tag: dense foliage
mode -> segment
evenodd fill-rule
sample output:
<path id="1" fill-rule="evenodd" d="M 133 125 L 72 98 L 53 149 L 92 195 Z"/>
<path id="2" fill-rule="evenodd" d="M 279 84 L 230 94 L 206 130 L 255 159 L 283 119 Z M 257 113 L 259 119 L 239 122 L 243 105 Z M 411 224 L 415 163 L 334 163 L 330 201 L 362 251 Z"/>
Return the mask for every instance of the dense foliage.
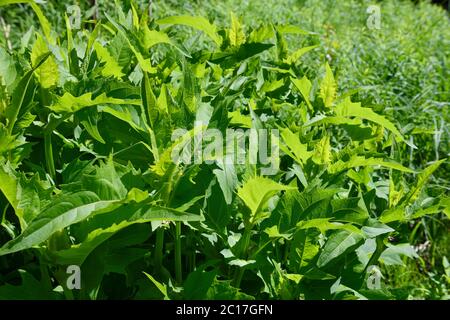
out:
<path id="1" fill-rule="evenodd" d="M 427 39 L 434 48 L 433 56 L 424 49 L 379 32 L 359 32 L 358 47 L 337 39 L 332 17 L 325 33 L 313 24 L 297 26 L 290 13 L 260 7 L 254 8 L 274 17 L 272 23 L 255 20 L 246 24 L 234 13 L 224 10 L 202 12 L 192 4 L 194 16 L 171 12 L 176 4 L 169 1 L 151 12 L 142 4 L 105 3 L 105 11 L 91 10 L 80 28 L 53 3 L 58 15 L 45 17 L 43 7 L 33 1 L 21 1 L 19 9 L 30 14 L 14 20 L 19 24 L 34 16 L 40 23 L 25 33 L 13 35 L 0 49 L 0 208 L 2 213 L 0 235 L 0 298 L 93 299 L 183 299 L 403 299 L 416 297 L 407 284 L 394 283 L 389 273 L 415 259 L 425 264 L 415 241 L 431 238 L 428 221 L 436 221 L 436 234 L 446 234 L 450 205 L 448 189 L 448 133 L 448 32 Z M 224 134 L 230 129 L 279 130 L 279 137 L 271 135 L 271 141 L 279 141 L 280 155 L 270 154 L 279 169 L 272 175 L 265 174 L 265 164 L 253 164 L 248 153 L 241 164 L 216 155 L 204 163 L 174 161 L 171 155 L 179 145 L 194 141 L 199 132 L 214 129 Z M 443 270 L 431 277 L 437 284 L 427 298 L 447 298 L 450 269 L 445 253 L 431 263 Z M 81 289 L 71 290 L 67 287 L 67 266 L 81 266 Z M 367 285 L 380 268 L 386 278 L 377 289 Z M 371 42 L 387 47 L 369 52 L 360 51 Z M 400 61 L 396 53 L 407 48 L 412 54 Z M 326 1 L 313 4 L 317 14 L 326 9 Z M 440 10 L 432 8 L 433 17 L 448 19 Z M 174 140 L 172 134 L 182 127 L 187 133 Z M 422 65 L 428 65 L 428 77 L 423 77 Z M 0 3 L 14 7 L 18 1 L 5 1 Z M 240 136 L 248 147 L 251 136 Z M 425 55 L 437 59 L 430 65 Z M 194 14 L 199 12 L 218 21 Z"/>

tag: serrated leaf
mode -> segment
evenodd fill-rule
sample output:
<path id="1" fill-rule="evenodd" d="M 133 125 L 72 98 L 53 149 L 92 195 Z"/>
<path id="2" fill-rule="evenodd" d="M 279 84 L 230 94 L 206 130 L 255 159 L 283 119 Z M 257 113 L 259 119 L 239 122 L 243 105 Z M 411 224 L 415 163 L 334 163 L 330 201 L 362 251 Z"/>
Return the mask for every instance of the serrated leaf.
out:
<path id="1" fill-rule="evenodd" d="M 350 97 L 346 97 L 342 102 L 337 105 L 335 111 L 337 116 L 348 117 L 355 117 L 373 122 L 389 130 L 402 141 L 404 141 L 402 134 L 398 130 L 395 125 L 383 116 L 376 113 L 370 108 L 361 107 L 361 103 L 355 103 L 351 101 Z"/>
<path id="2" fill-rule="evenodd" d="M 334 260 L 340 257 L 345 255 L 348 251 L 352 249 L 359 244 L 364 238 L 363 236 L 357 233 L 346 231 L 348 230 L 340 230 L 330 236 L 323 249 L 319 257 L 316 265 L 320 268 L 325 266 Z"/>
<path id="3" fill-rule="evenodd" d="M 30 223 L 28 227 L 16 238 L 6 243 L 0 249 L 0 256 L 28 249 L 41 243 L 46 240 L 57 231 L 61 230 L 70 225 L 76 223 L 85 219 L 95 212 L 110 207 L 116 200 L 102 200 L 94 193 L 90 191 L 82 191 L 73 194 L 63 195 L 55 200 L 52 204 Z"/>
<path id="4" fill-rule="evenodd" d="M 328 63 L 326 63 L 325 68 L 325 75 L 320 85 L 320 94 L 319 94 L 322 99 L 325 106 L 325 107 L 330 108 L 333 104 L 336 98 L 337 90 L 337 85 L 333 75 L 333 73 Z"/>
<path id="5" fill-rule="evenodd" d="M 295 134 L 291 132 L 288 128 L 283 128 L 280 133 L 283 141 L 285 145 L 280 145 L 280 149 L 287 154 L 297 162 L 304 165 L 309 158 L 310 158 L 313 153 L 312 151 L 308 151 L 308 145 L 301 143 L 299 137 Z"/>
<path id="6" fill-rule="evenodd" d="M 320 165 L 325 164 L 329 164 L 331 159 L 331 152 L 330 139 L 328 135 L 324 135 L 316 145 L 314 151 L 312 155 L 312 159 L 315 163 Z"/>
<path id="7" fill-rule="evenodd" d="M 344 223 L 330 221 L 331 218 L 318 218 L 314 219 L 308 220 L 298 222 L 296 226 L 298 229 L 302 229 L 317 228 L 322 234 L 329 230 L 336 230 L 340 229 L 347 230 L 354 233 L 361 234 L 363 233 L 356 227 L 351 224 L 342 224 Z"/>
<path id="8" fill-rule="evenodd" d="M 231 26 L 229 32 L 229 37 L 230 45 L 236 47 L 240 46 L 240 45 L 244 44 L 246 39 L 245 34 L 239 20 L 233 12 L 231 12 Z"/>
<path id="9" fill-rule="evenodd" d="M 284 190 L 295 189 L 288 186 L 282 185 L 270 179 L 258 176 L 251 178 L 244 183 L 242 187 L 239 188 L 237 193 L 239 197 L 243 200 L 247 207 L 251 210 L 252 216 L 255 216 L 259 212 L 264 210 L 266 206 L 269 199 L 280 191 Z"/>
<path id="10" fill-rule="evenodd" d="M 205 33 L 219 46 L 221 45 L 222 41 L 221 37 L 217 33 L 217 29 L 215 25 L 210 23 L 208 20 L 203 17 L 181 15 L 183 16 L 172 16 L 157 20 L 156 23 L 161 25 L 168 24 L 177 24 L 189 26 Z"/>
<path id="11" fill-rule="evenodd" d="M 400 202 L 400 204 L 409 204 L 415 201 L 423 187 L 432 174 L 437 170 L 442 163 L 446 161 L 446 159 L 442 159 L 442 160 L 437 161 L 422 171 L 417 177 L 416 183 Z"/>
<path id="12" fill-rule="evenodd" d="M 140 105 L 141 103 L 141 99 L 121 99 L 109 97 L 104 93 L 92 99 L 92 93 L 90 92 L 84 94 L 78 97 L 74 97 L 73 95 L 66 91 L 63 96 L 57 98 L 55 103 L 48 107 L 53 111 L 57 113 L 74 113 L 84 108 L 98 105 L 103 104 L 112 104 L 123 105 L 121 104 Z"/>
<path id="13" fill-rule="evenodd" d="M 51 54 L 47 60 L 38 67 L 35 66 L 39 63 L 40 57 L 50 51 L 49 50 L 48 47 L 43 38 L 37 33 L 37 37 L 32 49 L 31 56 L 31 62 L 33 67 L 36 68 L 35 74 L 37 76 L 38 80 L 43 88 L 49 88 L 54 86 L 58 83 L 59 75 L 58 67 L 53 56 Z"/>
<path id="14" fill-rule="evenodd" d="M 121 67 L 117 61 L 113 58 L 106 48 L 101 45 L 100 43 L 96 42 L 94 44 L 94 48 L 100 60 L 100 61 L 105 64 L 102 66 L 102 70 L 101 72 L 104 77 L 110 77 L 110 76 L 114 77 L 118 79 L 123 78 L 124 74 Z"/>
<path id="15" fill-rule="evenodd" d="M 383 252 L 380 257 L 380 261 L 387 265 L 404 265 L 402 257 L 407 257 L 412 259 L 418 257 L 418 256 L 413 247 L 410 244 L 404 243 L 403 244 L 393 245 L 389 245 Z"/>
<path id="16" fill-rule="evenodd" d="M 305 75 L 301 79 L 291 78 L 291 81 L 300 92 L 309 108 L 312 109 L 312 106 L 310 100 L 310 94 L 312 86 L 311 82 L 309 80 Z"/>
<path id="17" fill-rule="evenodd" d="M 328 168 L 329 173 L 335 173 L 343 171 L 348 169 L 357 167 L 374 166 L 379 166 L 389 168 L 405 172 L 412 173 L 415 171 L 405 167 L 398 163 L 390 161 L 385 161 L 384 159 L 376 158 L 366 158 L 361 156 L 353 155 L 349 160 L 345 161 L 339 160 L 332 164 Z"/>
<path id="18" fill-rule="evenodd" d="M 289 64 L 293 64 L 297 62 L 304 54 L 318 47 L 317 45 L 313 46 L 310 46 L 301 48 L 297 50 L 287 57 L 284 61 L 285 63 Z"/>

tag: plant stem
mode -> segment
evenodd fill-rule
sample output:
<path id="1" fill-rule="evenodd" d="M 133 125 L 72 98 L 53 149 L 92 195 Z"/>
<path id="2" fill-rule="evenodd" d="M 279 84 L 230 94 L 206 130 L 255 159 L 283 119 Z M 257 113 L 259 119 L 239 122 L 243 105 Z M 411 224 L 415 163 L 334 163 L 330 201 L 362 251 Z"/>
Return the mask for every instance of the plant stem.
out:
<path id="1" fill-rule="evenodd" d="M 56 172 L 54 164 L 53 153 L 51 139 L 51 133 L 47 131 L 44 135 L 45 158 L 46 160 L 47 169 L 52 179 L 54 180 L 56 175 Z"/>
<path id="2" fill-rule="evenodd" d="M 164 241 L 164 229 L 160 226 L 156 231 L 156 243 L 154 260 L 156 271 L 159 272 L 162 270 L 163 251 Z"/>
<path id="3" fill-rule="evenodd" d="M 244 242 L 242 247 L 242 251 L 240 255 L 241 256 L 243 257 L 246 253 L 248 249 L 249 243 L 250 245 L 251 232 L 251 228 L 247 228 L 249 229 L 246 229 L 243 235 Z M 233 282 L 233 286 L 237 288 L 239 288 L 245 269 L 245 267 L 237 267 L 234 277 Z"/>
<path id="4" fill-rule="evenodd" d="M 175 245 L 175 274 L 177 283 L 180 284 L 182 283 L 182 268 L 181 257 L 182 259 L 181 252 L 181 222 L 177 221 L 175 225 L 176 231 L 175 236 L 176 234 Z"/>

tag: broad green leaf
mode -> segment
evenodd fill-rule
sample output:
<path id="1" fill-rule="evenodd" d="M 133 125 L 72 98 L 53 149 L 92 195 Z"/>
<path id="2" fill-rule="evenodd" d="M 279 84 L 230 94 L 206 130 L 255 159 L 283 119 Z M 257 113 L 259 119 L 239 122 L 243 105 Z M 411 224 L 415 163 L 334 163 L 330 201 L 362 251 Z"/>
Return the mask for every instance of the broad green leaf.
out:
<path id="1" fill-rule="evenodd" d="M 285 63 L 290 64 L 296 63 L 304 54 L 318 47 L 316 44 L 315 46 L 311 46 L 305 47 L 299 49 L 294 52 L 284 60 Z"/>
<path id="2" fill-rule="evenodd" d="M 442 159 L 442 160 L 437 161 L 429 166 L 420 173 L 417 177 L 416 183 L 400 202 L 400 204 L 409 204 L 415 201 L 419 195 L 423 187 L 432 174 L 437 170 L 442 163 L 446 161 L 446 159 Z"/>
<path id="3" fill-rule="evenodd" d="M 361 234 L 362 232 L 356 227 L 351 224 L 345 224 L 338 222 L 333 222 L 329 220 L 332 218 L 318 218 L 309 220 L 301 221 L 295 226 L 299 229 L 303 229 L 316 228 L 322 233 L 324 233 L 329 230 L 335 230 L 340 229 L 347 230 L 354 233 Z"/>
<path id="4" fill-rule="evenodd" d="M 52 234 L 69 226 L 85 219 L 97 211 L 108 208 L 117 201 L 113 200 L 102 200 L 94 193 L 90 191 L 82 191 L 71 194 L 63 195 L 59 197 L 48 206 L 39 216 L 35 218 L 23 232 L 23 233 L 16 238 L 6 243 L 0 250 L 0 255 L 8 254 L 31 248 L 41 243 L 49 238 Z"/>
<path id="5" fill-rule="evenodd" d="M 304 76 L 300 79 L 290 77 L 292 82 L 302 95 L 309 108 L 312 109 L 312 106 L 310 100 L 310 94 L 312 86 L 311 82 L 309 80 L 306 76 Z"/>
<path id="6" fill-rule="evenodd" d="M 442 210 L 446 208 L 442 206 L 442 203 L 439 203 L 439 204 L 428 207 L 417 211 L 410 216 L 409 219 L 416 219 L 422 217 L 426 215 L 432 215 L 444 211 Z"/>
<path id="7" fill-rule="evenodd" d="M 50 44 L 52 45 L 56 45 L 56 40 L 52 35 L 51 30 L 52 32 L 52 28 L 48 20 L 43 13 L 40 7 L 33 1 L 34 2 L 30 2 L 30 4 L 37 16 L 39 20 L 40 24 L 45 36 Z"/>
<path id="8" fill-rule="evenodd" d="M 318 231 L 313 229 L 298 229 L 295 233 L 292 241 L 290 247 L 289 258 L 288 262 L 291 267 L 298 272 L 299 272 L 306 267 L 310 266 L 312 262 L 319 252 L 320 248 L 317 240 L 318 236 Z"/>
<path id="9" fill-rule="evenodd" d="M 147 73 L 144 73 L 144 76 L 142 80 L 141 87 L 141 97 L 143 110 L 145 111 L 145 116 L 151 129 L 155 130 L 155 124 L 158 119 L 159 114 L 157 107 L 157 101 L 155 96 L 153 92 L 149 77 Z"/>
<path id="10" fill-rule="evenodd" d="M 233 12 L 231 12 L 231 27 L 229 30 L 229 39 L 231 46 L 236 47 L 237 47 L 245 43 L 245 38 L 246 40 L 245 34 L 239 20 Z"/>
<path id="11" fill-rule="evenodd" d="M 145 272 L 143 272 L 147 277 L 158 289 L 163 295 L 164 296 L 164 300 L 170 300 L 170 299 L 167 292 L 167 285 L 165 284 L 163 284 L 154 279 L 152 276 Z"/>
<path id="12" fill-rule="evenodd" d="M 37 179 L 39 177 L 36 175 L 29 179 L 13 170 L 9 163 L 0 165 L 0 181 L 3 181 L 0 185 L 0 190 L 4 195 L 12 207 L 19 221 L 22 230 L 24 230 L 29 222 L 40 213 L 40 211 L 49 197 L 51 190 L 47 185 L 45 189 L 42 182 Z"/>
<path id="13" fill-rule="evenodd" d="M 264 231 L 269 237 L 270 238 L 283 238 L 287 240 L 289 240 L 292 238 L 292 234 L 282 233 L 281 234 L 279 230 L 277 225 L 273 226 L 264 230 Z"/>
<path id="14" fill-rule="evenodd" d="M 267 178 L 261 177 L 253 177 L 246 181 L 238 190 L 237 194 L 243 201 L 250 210 L 253 217 L 258 213 L 266 209 L 267 202 L 270 198 L 279 192 L 284 190 L 295 189 L 292 187 L 282 185 L 274 181 Z"/>
<path id="15" fill-rule="evenodd" d="M 333 73 L 328 63 L 326 63 L 325 68 L 325 75 L 320 85 L 320 94 L 319 94 L 322 99 L 325 106 L 325 107 L 330 108 L 333 104 L 336 98 L 337 90 L 337 85 L 333 75 Z"/>
<path id="16" fill-rule="evenodd" d="M 18 271 L 22 280 L 20 285 L 15 285 L 7 284 L 0 287 L 0 299 L 3 300 L 56 300 L 61 298 L 57 292 L 51 291 L 45 288 L 40 281 L 36 280 L 30 273 L 24 270 L 19 269 Z"/>
<path id="17" fill-rule="evenodd" d="M 30 70 L 22 77 L 12 93 L 12 101 L 7 107 L 5 111 L 5 116 L 8 121 L 8 133 L 11 134 L 17 121 L 25 114 L 34 94 L 35 86 L 33 85 L 32 78 L 34 71 L 44 63 L 50 55 L 50 53 L 46 53 L 40 57 L 36 63 L 31 70 Z"/>
<path id="18" fill-rule="evenodd" d="M 354 223 L 358 225 L 363 225 L 368 221 L 369 215 L 367 210 L 363 201 L 360 197 L 350 197 L 346 198 L 335 199 L 331 200 L 332 214 L 328 216 L 335 218 L 335 220 L 347 222 Z"/>
<path id="19" fill-rule="evenodd" d="M 177 24 L 189 26 L 198 30 L 202 31 L 206 34 L 219 46 L 222 44 L 222 38 L 218 35 L 216 26 L 203 17 L 198 17 L 182 15 L 183 16 L 172 16 L 157 20 L 156 23 L 161 25 L 170 24 Z"/>
<path id="20" fill-rule="evenodd" d="M 213 172 L 217 178 L 220 187 L 223 193 L 223 195 L 227 204 L 231 204 L 234 191 L 238 183 L 238 179 L 235 168 L 233 164 L 224 163 L 219 165 L 221 169 L 214 169 Z"/>
<path id="21" fill-rule="evenodd" d="M 312 126 L 316 126 L 324 124 L 345 125 L 361 125 L 362 123 L 361 119 L 357 118 L 349 118 L 341 116 L 330 116 L 320 115 L 312 118 L 304 124 L 305 127 Z"/>
<path id="22" fill-rule="evenodd" d="M 385 161 L 384 159 L 376 158 L 367 158 L 360 156 L 354 155 L 347 161 L 338 160 L 327 168 L 330 173 L 337 173 L 348 169 L 357 167 L 374 166 L 379 166 L 389 168 L 405 172 L 412 173 L 415 171 L 405 167 L 398 163 L 389 161 Z"/>
<path id="23" fill-rule="evenodd" d="M 240 111 L 236 110 L 237 111 L 228 112 L 228 117 L 230 118 L 229 123 L 230 126 L 237 126 L 243 128 L 251 128 L 252 126 L 252 121 L 251 117 L 247 115 L 243 115 Z"/>
<path id="24" fill-rule="evenodd" d="M 16 80 L 17 74 L 16 68 L 14 64 L 14 60 L 12 56 L 8 54 L 4 48 L 0 47 L 0 85 L 4 84 L 5 86 L 9 87 Z"/>
<path id="25" fill-rule="evenodd" d="M 308 151 L 308 145 L 301 143 L 299 138 L 297 134 L 292 133 L 288 128 L 283 128 L 280 133 L 283 141 L 285 145 L 280 145 L 280 149 L 287 154 L 297 162 L 300 164 L 304 165 L 308 159 L 312 156 L 313 151 Z"/>
<path id="26" fill-rule="evenodd" d="M 280 88 L 284 85 L 284 79 L 280 79 L 278 80 L 267 82 L 265 82 L 261 90 L 263 90 L 265 92 L 271 92 L 275 91 Z"/>
<path id="27" fill-rule="evenodd" d="M 150 48 L 157 44 L 163 43 L 173 45 L 172 41 L 171 40 L 167 34 L 163 32 L 154 30 L 150 30 L 147 26 L 145 29 L 144 27 L 144 37 L 143 41 L 145 48 L 149 49 Z"/>
<path id="28" fill-rule="evenodd" d="M 9 164 L 5 164 L 0 166 L 0 181 L 3 181 L 0 185 L 0 190 L 13 208 L 21 224 L 23 224 L 23 210 L 18 208 L 19 199 L 17 198 L 18 184 L 18 179 L 15 174 L 15 173 Z"/>
<path id="29" fill-rule="evenodd" d="M 351 101 L 350 97 L 346 97 L 343 101 L 336 106 L 335 111 L 337 116 L 350 117 L 354 117 L 367 120 L 375 123 L 389 130 L 402 141 L 404 141 L 402 134 L 398 130 L 395 125 L 383 116 L 376 113 L 370 108 L 361 107 L 361 103 L 359 102 L 356 103 Z"/>
<path id="30" fill-rule="evenodd" d="M 230 283 L 230 281 L 219 280 L 215 279 L 212 284 L 207 293 L 206 299 L 221 300 L 254 300 L 253 296 L 246 294 L 240 291 L 240 289 L 233 287 Z"/>
<path id="31" fill-rule="evenodd" d="M 395 231 L 395 230 L 388 226 L 382 223 L 381 223 L 374 219 L 375 220 L 368 220 L 371 222 L 367 225 L 362 227 L 362 229 L 361 229 L 366 237 L 370 238 L 374 238 L 379 236 L 380 235 L 388 233 Z"/>
<path id="32" fill-rule="evenodd" d="M 279 32 L 289 34 L 296 34 L 307 35 L 311 33 L 300 28 L 298 26 L 287 24 L 288 25 L 283 25 L 277 26 L 277 30 L 279 30 Z"/>
<path id="33" fill-rule="evenodd" d="M 105 77 L 110 77 L 110 76 L 114 77 L 118 79 L 122 78 L 124 75 L 123 71 L 122 73 L 122 68 L 118 63 L 111 55 L 106 48 L 96 41 L 94 44 L 94 48 L 101 62 L 103 63 L 101 74 Z"/>
<path id="34" fill-rule="evenodd" d="M 43 88 L 49 88 L 54 86 L 58 83 L 59 75 L 58 67 L 53 56 L 51 54 L 47 59 L 47 60 L 38 67 L 35 66 L 40 62 L 40 57 L 49 52 L 48 47 L 43 38 L 38 34 L 37 35 L 36 40 L 33 46 L 31 54 L 31 62 L 33 67 L 36 68 L 35 73 L 40 83 Z"/>
<path id="35" fill-rule="evenodd" d="M 114 26 L 123 37 L 128 45 L 130 49 L 133 53 L 138 61 L 139 65 L 144 72 L 153 73 L 151 74 L 156 73 L 156 68 L 153 67 L 149 58 L 146 59 L 141 52 L 133 43 L 134 42 L 129 39 L 133 35 L 128 33 L 127 32 L 127 31 L 120 25 L 113 20 L 109 15 L 105 13 L 105 14 L 107 18 Z"/>
<path id="36" fill-rule="evenodd" d="M 331 153 L 330 138 L 328 135 L 324 135 L 320 140 L 315 146 L 314 152 L 312 154 L 312 159 L 315 163 L 320 165 L 325 164 L 329 164 L 331 160 Z"/>
<path id="37" fill-rule="evenodd" d="M 379 219 L 382 223 L 388 223 L 398 221 L 402 221 L 406 219 L 405 211 L 405 207 L 401 206 L 397 207 L 396 207 L 388 209 L 382 212 L 382 213 Z"/>
<path id="38" fill-rule="evenodd" d="M 87 120 L 82 120 L 80 121 L 83 126 L 90 135 L 95 139 L 101 143 L 105 145 L 105 141 L 101 135 L 99 131 L 98 124 L 98 115 L 97 110 L 91 110 L 94 112 L 90 112 L 87 116 Z M 89 109 L 84 109 L 90 111 L 92 111 Z"/>
<path id="39" fill-rule="evenodd" d="M 187 299 L 193 300 L 193 299 L 197 300 L 204 299 L 216 276 L 217 271 L 211 271 L 207 272 L 199 269 L 190 273 L 186 279 L 184 283 L 184 298 Z"/>
<path id="40" fill-rule="evenodd" d="M 274 30 L 272 26 L 268 24 L 269 25 L 263 25 L 259 27 L 256 29 L 252 30 L 248 38 L 248 42 L 251 43 L 260 43 L 265 41 L 273 37 L 274 37 Z"/>
<path id="41" fill-rule="evenodd" d="M 380 261 L 387 265 L 404 265 L 403 257 L 407 257 L 413 259 L 419 257 L 414 249 L 410 244 L 406 243 L 394 245 L 389 245 L 383 252 L 380 257 Z"/>
<path id="42" fill-rule="evenodd" d="M 106 93 L 102 93 L 102 94 L 92 99 L 92 92 L 86 93 L 78 97 L 75 97 L 68 92 L 65 92 L 63 96 L 57 98 L 55 103 L 48 107 L 53 111 L 57 113 L 74 113 L 84 108 L 93 106 L 101 104 L 113 104 L 121 105 L 123 104 L 138 105 L 142 104 L 140 99 L 121 99 L 109 97 L 106 96 Z"/>
<path id="43" fill-rule="evenodd" d="M 145 201 L 127 203 L 131 199 L 127 199 L 121 206 L 116 209 L 106 213 L 100 214 L 92 218 L 90 225 L 97 228 L 89 232 L 86 237 L 79 244 L 73 245 L 68 249 L 56 252 L 52 255 L 57 258 L 60 263 L 69 264 L 82 264 L 87 257 L 92 251 L 119 231 L 132 225 L 152 222 L 153 221 L 199 221 L 203 219 L 201 216 L 192 214 L 177 210 L 156 205 Z"/>
<path id="44" fill-rule="evenodd" d="M 345 230 L 341 230 L 333 233 L 325 244 L 317 262 L 317 267 L 321 268 L 325 266 L 334 260 L 345 255 L 349 251 L 359 245 L 364 238 L 362 235 L 349 231 Z"/>

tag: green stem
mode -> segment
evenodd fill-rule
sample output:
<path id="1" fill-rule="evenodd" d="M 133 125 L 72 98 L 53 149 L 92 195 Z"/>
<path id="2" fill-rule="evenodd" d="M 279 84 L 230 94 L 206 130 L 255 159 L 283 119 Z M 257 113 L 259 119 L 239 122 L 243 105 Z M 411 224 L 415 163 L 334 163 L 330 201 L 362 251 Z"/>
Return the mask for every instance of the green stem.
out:
<path id="1" fill-rule="evenodd" d="M 181 222 L 177 221 L 175 226 L 176 230 L 175 249 L 175 274 L 177 283 L 180 284 L 182 283 L 182 268 L 181 257 L 182 259 L 181 252 Z"/>
<path id="2" fill-rule="evenodd" d="M 154 260 L 156 271 L 159 273 L 162 269 L 163 252 L 164 240 L 164 229 L 160 226 L 156 231 L 156 243 Z"/>
<path id="3" fill-rule="evenodd" d="M 50 276 L 48 270 L 48 265 L 46 261 L 44 259 L 41 252 L 40 254 L 39 252 L 38 261 L 39 259 L 39 264 L 41 276 L 41 283 L 44 287 L 46 290 L 51 291 L 52 289 L 52 285 Z"/>
<path id="4" fill-rule="evenodd" d="M 52 179 L 55 179 L 56 173 L 55 167 L 54 164 L 53 153 L 51 139 L 51 133 L 47 131 L 44 135 L 44 139 L 45 157 L 46 161 L 47 169 Z"/>
<path id="5" fill-rule="evenodd" d="M 242 251 L 240 255 L 240 256 L 244 257 L 248 249 L 248 247 L 250 243 L 251 233 L 251 229 L 253 228 L 249 228 L 247 229 L 246 229 L 243 235 L 244 242 L 242 247 Z M 239 288 L 243 275 L 245 271 L 245 267 L 237 267 L 237 268 L 234 275 L 233 284 L 234 287 Z"/>

